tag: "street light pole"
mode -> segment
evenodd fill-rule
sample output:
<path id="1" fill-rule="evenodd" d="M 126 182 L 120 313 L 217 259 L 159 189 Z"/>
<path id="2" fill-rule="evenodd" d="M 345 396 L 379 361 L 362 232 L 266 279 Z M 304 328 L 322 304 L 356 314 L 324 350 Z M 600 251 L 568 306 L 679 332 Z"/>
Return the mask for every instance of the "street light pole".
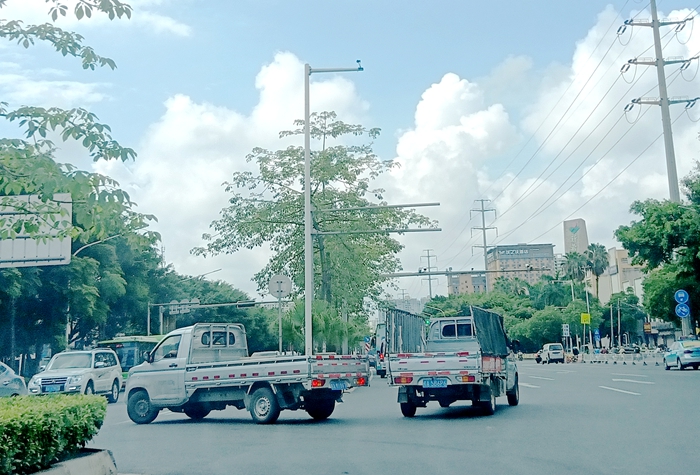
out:
<path id="1" fill-rule="evenodd" d="M 313 255 L 311 206 L 310 147 L 310 99 L 309 95 L 311 74 L 316 73 L 354 72 L 363 70 L 359 60 L 357 68 L 330 68 L 312 69 L 308 63 L 304 66 L 305 84 L 304 82 L 305 98 L 304 135 L 305 135 L 304 194 L 305 252 L 305 284 L 304 288 L 305 306 L 305 355 L 310 356 L 313 351 L 312 324 L 312 310 L 314 285 L 313 272 Z"/>

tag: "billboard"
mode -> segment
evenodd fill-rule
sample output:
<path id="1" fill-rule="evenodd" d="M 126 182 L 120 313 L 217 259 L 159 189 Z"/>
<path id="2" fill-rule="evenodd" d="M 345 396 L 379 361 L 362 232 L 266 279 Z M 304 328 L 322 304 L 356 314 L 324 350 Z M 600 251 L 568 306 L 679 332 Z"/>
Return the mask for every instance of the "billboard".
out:
<path id="1" fill-rule="evenodd" d="M 68 229 L 72 220 L 72 202 L 70 193 L 56 193 L 50 203 L 45 203 L 35 195 L 4 196 L 0 198 L 0 230 L 7 230 L 20 220 L 30 221 L 37 226 L 37 232 L 32 236 L 20 233 L 10 238 L 0 239 L 0 268 L 15 267 L 26 267 L 70 264 L 71 255 L 71 239 L 67 237 L 57 238 L 59 233 Z"/>

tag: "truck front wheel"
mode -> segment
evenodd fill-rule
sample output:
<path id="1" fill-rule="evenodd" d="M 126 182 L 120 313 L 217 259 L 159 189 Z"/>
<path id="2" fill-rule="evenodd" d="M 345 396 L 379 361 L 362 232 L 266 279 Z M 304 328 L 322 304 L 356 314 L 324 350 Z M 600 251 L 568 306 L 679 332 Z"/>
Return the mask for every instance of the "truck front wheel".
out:
<path id="1" fill-rule="evenodd" d="M 401 411 L 404 417 L 413 417 L 415 416 L 417 407 L 413 402 L 409 401 L 410 402 L 400 403 L 400 405 Z"/>
<path id="2" fill-rule="evenodd" d="M 147 392 L 143 390 L 139 390 L 128 397 L 127 410 L 129 418 L 134 422 L 138 424 L 147 424 L 155 420 L 159 412 L 159 410 L 153 407 Z"/>
<path id="3" fill-rule="evenodd" d="M 280 408 L 274 393 L 268 388 L 259 388 L 252 394 L 249 410 L 254 421 L 259 424 L 272 424 L 277 420 L 280 414 Z"/>
<path id="4" fill-rule="evenodd" d="M 315 420 L 324 420 L 331 416 L 334 410 L 335 404 L 335 400 L 331 399 L 319 399 L 317 400 L 312 400 L 306 403 L 306 412 Z"/>

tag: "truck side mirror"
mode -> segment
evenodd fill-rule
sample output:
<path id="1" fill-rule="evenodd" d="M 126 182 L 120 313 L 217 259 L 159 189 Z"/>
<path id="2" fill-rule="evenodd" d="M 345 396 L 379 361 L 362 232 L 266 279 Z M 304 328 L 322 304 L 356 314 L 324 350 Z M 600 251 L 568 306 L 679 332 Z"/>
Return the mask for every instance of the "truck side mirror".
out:
<path id="1" fill-rule="evenodd" d="M 152 363 L 151 353 L 148 351 L 144 351 L 142 356 L 144 361 L 147 362 Z"/>

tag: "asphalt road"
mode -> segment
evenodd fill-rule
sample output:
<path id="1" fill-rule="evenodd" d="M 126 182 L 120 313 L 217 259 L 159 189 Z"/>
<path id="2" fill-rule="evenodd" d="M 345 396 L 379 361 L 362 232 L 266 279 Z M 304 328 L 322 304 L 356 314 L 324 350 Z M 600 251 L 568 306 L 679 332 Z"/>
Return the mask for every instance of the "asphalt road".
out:
<path id="1" fill-rule="evenodd" d="M 503 396 L 494 416 L 484 416 L 465 402 L 443 409 L 433 402 L 411 419 L 402 417 L 396 399 L 396 389 L 388 387 L 385 379 L 373 377 L 370 388 L 360 388 L 347 395 L 328 421 L 314 422 L 302 411 L 284 411 L 275 426 L 256 426 L 247 412 L 234 409 L 212 412 L 204 421 L 192 422 L 184 415 L 163 411 L 151 425 L 137 426 L 128 419 L 124 401 L 109 406 L 105 424 L 90 446 L 112 450 L 120 473 L 155 474 L 340 474 L 519 474 L 625 474 L 698 473 L 700 462 L 700 371 L 668 371 L 656 366 L 597 364 L 538 365 L 529 360 L 520 363 L 521 401 L 518 407 L 509 407 Z"/>

